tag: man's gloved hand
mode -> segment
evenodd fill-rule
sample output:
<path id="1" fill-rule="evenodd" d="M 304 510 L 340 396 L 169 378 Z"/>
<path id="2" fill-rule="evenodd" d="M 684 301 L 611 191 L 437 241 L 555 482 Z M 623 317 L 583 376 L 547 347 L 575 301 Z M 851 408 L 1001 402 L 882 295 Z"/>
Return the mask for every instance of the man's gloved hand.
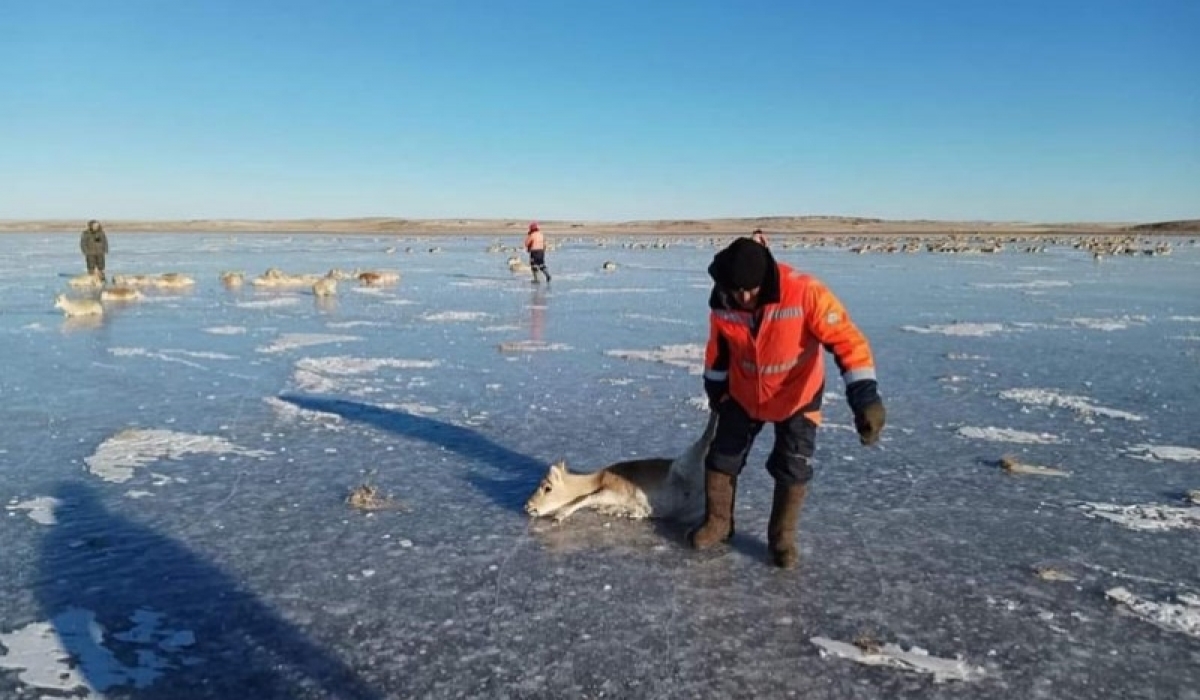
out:
<path id="1" fill-rule="evenodd" d="M 880 399 L 858 411 L 854 411 L 854 420 L 856 429 L 860 437 L 861 444 L 868 445 L 876 443 L 885 424 L 886 416 L 886 411 Z"/>
<path id="2" fill-rule="evenodd" d="M 847 398 L 854 416 L 855 427 L 860 437 L 860 442 L 864 445 L 870 445 L 876 443 L 886 422 L 886 411 L 882 401 L 878 394 L 877 381 L 870 379 L 855 381 L 847 386 Z"/>
<path id="3" fill-rule="evenodd" d="M 710 410 L 717 411 L 721 402 L 728 398 L 728 382 L 704 379 L 704 388 L 707 395 Z"/>

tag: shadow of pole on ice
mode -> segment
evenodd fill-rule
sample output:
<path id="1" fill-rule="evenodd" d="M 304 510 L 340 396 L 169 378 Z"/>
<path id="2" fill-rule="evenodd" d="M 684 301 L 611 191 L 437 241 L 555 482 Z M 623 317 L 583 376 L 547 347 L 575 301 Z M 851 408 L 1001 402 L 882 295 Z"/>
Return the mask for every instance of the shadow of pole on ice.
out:
<path id="1" fill-rule="evenodd" d="M 545 474 L 549 466 L 529 456 L 501 445 L 473 430 L 427 417 L 337 398 L 294 395 L 280 395 L 280 399 L 300 408 L 338 415 L 350 421 L 363 423 L 394 434 L 439 446 L 493 469 L 495 476 L 472 469 L 467 478 L 469 482 L 505 509 L 522 512 L 524 502 Z"/>

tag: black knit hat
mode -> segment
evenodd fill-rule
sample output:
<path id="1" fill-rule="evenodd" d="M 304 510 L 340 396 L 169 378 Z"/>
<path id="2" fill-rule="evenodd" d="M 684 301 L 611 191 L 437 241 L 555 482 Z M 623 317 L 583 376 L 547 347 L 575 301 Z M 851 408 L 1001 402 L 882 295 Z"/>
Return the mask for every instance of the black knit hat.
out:
<path id="1" fill-rule="evenodd" d="M 751 289 L 762 286 L 766 279 L 770 262 L 766 248 L 752 239 L 743 237 L 737 239 L 726 248 L 715 255 L 708 271 L 713 280 L 720 286 L 727 289 Z"/>

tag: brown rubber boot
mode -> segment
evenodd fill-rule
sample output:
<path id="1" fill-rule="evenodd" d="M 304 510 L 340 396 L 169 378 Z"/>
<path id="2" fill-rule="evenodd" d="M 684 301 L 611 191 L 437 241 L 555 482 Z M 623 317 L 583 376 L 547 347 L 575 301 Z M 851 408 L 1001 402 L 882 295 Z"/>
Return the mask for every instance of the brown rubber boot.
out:
<path id="1" fill-rule="evenodd" d="M 799 553 L 795 541 L 799 514 L 807 493 L 807 484 L 786 485 L 776 481 L 774 490 L 773 503 L 768 526 L 768 548 L 774 565 L 781 568 L 788 569 L 795 567 L 799 560 Z"/>
<path id="2" fill-rule="evenodd" d="M 738 483 L 738 476 L 732 476 L 732 495 L 730 500 L 729 533 L 728 537 L 725 538 L 727 542 L 735 533 L 736 499 Z"/>
<path id="3" fill-rule="evenodd" d="M 706 549 L 727 540 L 732 536 L 733 526 L 733 506 L 736 488 L 736 477 L 714 470 L 705 470 L 705 500 L 706 506 L 704 522 L 689 534 L 689 542 L 694 549 Z"/>

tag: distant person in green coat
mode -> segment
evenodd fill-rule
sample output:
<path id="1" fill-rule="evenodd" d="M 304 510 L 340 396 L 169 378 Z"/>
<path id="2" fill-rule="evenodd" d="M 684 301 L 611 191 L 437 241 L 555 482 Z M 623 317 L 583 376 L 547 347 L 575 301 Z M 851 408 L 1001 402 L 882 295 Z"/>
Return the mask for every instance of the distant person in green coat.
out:
<path id="1" fill-rule="evenodd" d="M 96 274 L 101 281 L 105 281 L 105 257 L 109 250 L 107 237 L 101 223 L 95 220 L 90 220 L 81 235 L 80 246 L 85 259 L 88 274 Z"/>

